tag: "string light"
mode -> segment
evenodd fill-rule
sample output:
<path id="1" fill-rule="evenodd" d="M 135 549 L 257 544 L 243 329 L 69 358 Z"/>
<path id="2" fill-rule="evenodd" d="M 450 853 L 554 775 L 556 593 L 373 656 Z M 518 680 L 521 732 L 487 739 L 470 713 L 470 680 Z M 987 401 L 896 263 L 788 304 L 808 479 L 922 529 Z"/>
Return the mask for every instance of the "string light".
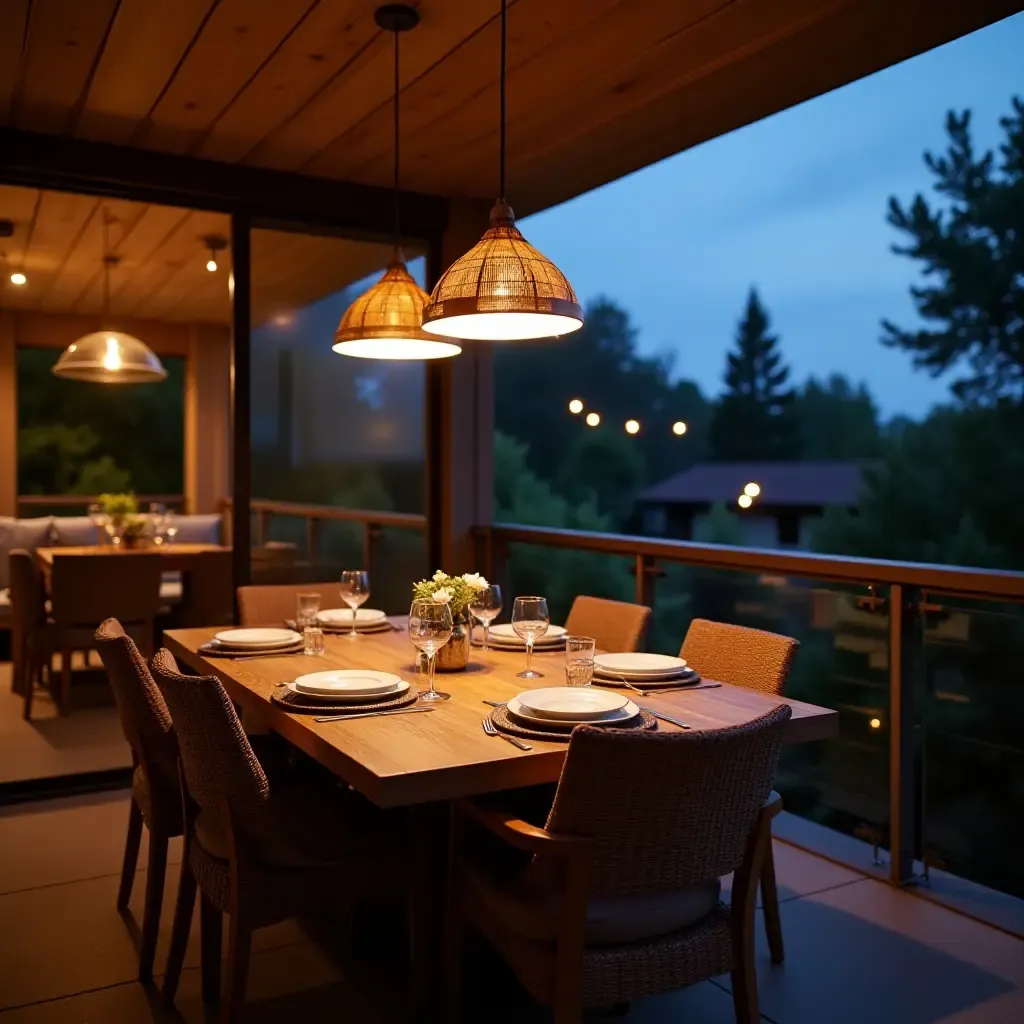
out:
<path id="1" fill-rule="evenodd" d="M 588 426 L 592 427 L 596 427 L 601 423 L 601 418 L 599 414 L 595 412 L 591 412 L 587 414 L 585 421 Z"/>
<path id="2" fill-rule="evenodd" d="M 27 282 L 27 278 L 25 274 L 20 272 L 15 272 L 10 275 L 10 282 L 14 285 L 19 287 L 25 285 Z"/>
<path id="3" fill-rule="evenodd" d="M 751 498 L 755 498 L 759 496 L 761 492 L 760 486 L 755 482 L 750 482 L 745 485 L 743 493 Z"/>
<path id="4" fill-rule="evenodd" d="M 626 420 L 625 427 L 626 432 L 631 435 L 636 435 L 640 430 L 640 425 L 638 421 L 634 419 Z"/>
<path id="5" fill-rule="evenodd" d="M 687 430 L 687 424 L 682 421 L 676 421 L 672 427 L 672 432 L 677 436 L 681 436 L 685 434 Z"/>
<path id="6" fill-rule="evenodd" d="M 881 720 L 877 717 L 870 720 L 869 724 L 872 729 L 879 729 L 881 726 Z"/>
<path id="7" fill-rule="evenodd" d="M 749 508 L 752 504 L 753 499 L 748 494 L 741 494 L 737 500 L 738 507 L 745 509 Z"/>
<path id="8" fill-rule="evenodd" d="M 581 413 L 584 407 L 583 403 L 579 398 L 573 398 L 568 405 L 569 412 L 575 415 Z"/>

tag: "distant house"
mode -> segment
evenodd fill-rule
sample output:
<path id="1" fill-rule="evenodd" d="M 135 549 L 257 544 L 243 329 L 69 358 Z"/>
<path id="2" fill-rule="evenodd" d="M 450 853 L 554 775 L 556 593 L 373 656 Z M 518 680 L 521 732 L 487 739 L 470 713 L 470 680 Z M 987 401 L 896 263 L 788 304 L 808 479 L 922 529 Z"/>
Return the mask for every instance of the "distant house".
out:
<path id="1" fill-rule="evenodd" d="M 855 507 L 862 485 L 861 464 L 847 461 L 699 463 L 641 493 L 638 511 L 644 534 L 692 540 L 713 505 L 720 502 L 739 515 L 745 527 L 745 545 L 757 547 L 807 547 L 812 523 L 829 506 Z M 759 492 L 748 508 L 741 508 L 737 503 L 748 484 L 756 484 Z"/>

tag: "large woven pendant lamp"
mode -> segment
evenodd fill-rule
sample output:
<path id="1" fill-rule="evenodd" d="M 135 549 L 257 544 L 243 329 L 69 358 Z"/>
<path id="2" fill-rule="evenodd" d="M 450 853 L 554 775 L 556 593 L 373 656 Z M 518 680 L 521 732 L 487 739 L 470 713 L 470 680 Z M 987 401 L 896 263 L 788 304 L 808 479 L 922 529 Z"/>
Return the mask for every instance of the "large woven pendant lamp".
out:
<path id="1" fill-rule="evenodd" d="M 51 370 L 54 375 L 61 378 L 87 382 L 118 384 L 150 383 L 165 380 L 168 375 L 159 358 L 139 339 L 127 333 L 110 329 L 110 271 L 119 264 L 119 257 L 109 252 L 109 218 L 104 210 L 103 223 L 103 324 L 105 328 L 82 337 L 67 347 Z"/>
<path id="2" fill-rule="evenodd" d="M 450 267 L 437 282 L 424 313 L 423 326 L 428 332 L 453 338 L 495 341 L 535 339 L 567 334 L 583 326 L 583 312 L 571 284 L 557 266 L 527 242 L 515 225 L 513 212 L 506 199 L 506 95 L 507 0 L 501 2 L 500 124 L 500 197 L 490 212 L 490 226 L 478 243 Z"/>
<path id="3" fill-rule="evenodd" d="M 423 309 L 429 297 L 417 284 L 407 269 L 400 246 L 399 185 L 399 37 L 419 24 L 419 15 L 414 8 L 399 4 L 389 4 L 378 8 L 374 15 L 378 26 L 394 33 L 394 165 L 395 245 L 393 258 L 380 280 L 351 304 L 343 315 L 335 336 L 334 351 L 357 358 L 395 360 L 422 360 L 452 357 L 462 352 L 458 344 L 435 337 L 422 329 Z"/>

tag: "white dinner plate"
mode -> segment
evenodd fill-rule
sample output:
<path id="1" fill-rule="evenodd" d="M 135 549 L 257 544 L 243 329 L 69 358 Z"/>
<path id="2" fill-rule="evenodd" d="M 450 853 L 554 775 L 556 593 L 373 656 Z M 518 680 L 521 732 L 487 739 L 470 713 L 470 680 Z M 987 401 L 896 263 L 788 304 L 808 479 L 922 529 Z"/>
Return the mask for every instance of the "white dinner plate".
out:
<path id="1" fill-rule="evenodd" d="M 243 628 L 218 632 L 214 637 L 218 644 L 226 648 L 239 649 L 264 649 L 287 646 L 302 641 L 302 635 L 293 630 L 274 628 Z"/>
<path id="2" fill-rule="evenodd" d="M 525 652 L 526 648 L 525 641 L 514 642 L 503 639 L 491 639 L 488 646 L 494 649 L 515 652 Z M 564 649 L 565 643 L 563 637 L 547 643 L 537 642 L 533 645 L 536 652 L 557 651 Z"/>
<path id="3" fill-rule="evenodd" d="M 282 688 L 307 701 L 322 703 L 326 706 L 341 704 L 366 704 L 376 700 L 383 702 L 397 699 L 410 690 L 410 684 L 406 681 L 400 679 L 399 684 L 395 689 L 378 694 L 357 694 L 341 692 L 330 694 L 311 693 L 297 689 L 295 683 L 290 681 Z"/>
<path id="4" fill-rule="evenodd" d="M 556 720 L 542 717 L 522 706 L 517 698 L 513 698 L 505 705 L 510 714 L 521 721 L 544 728 L 559 727 L 568 727 L 585 724 L 596 725 L 603 725 L 619 723 L 631 720 L 639 714 L 640 708 L 631 701 L 627 701 L 623 708 L 600 719 L 573 720 L 565 719 Z"/>
<path id="5" fill-rule="evenodd" d="M 618 674 L 632 678 L 640 676 L 652 678 L 659 678 L 684 672 L 687 668 L 687 663 L 684 659 L 658 654 L 640 653 L 597 654 L 594 659 L 595 670 L 599 670 L 603 674 Z"/>
<path id="6" fill-rule="evenodd" d="M 321 623 L 334 626 L 351 626 L 352 620 L 352 610 L 348 608 L 324 609 L 318 613 L 317 618 Z M 356 612 L 356 624 L 357 628 L 379 623 L 386 619 L 386 613 L 381 610 L 365 608 L 358 608 Z"/>
<path id="7" fill-rule="evenodd" d="M 525 643 L 514 631 L 511 623 L 491 625 L 489 633 L 491 639 L 507 640 L 514 641 L 521 644 Z M 549 625 L 544 635 L 536 641 L 536 646 L 545 641 L 552 641 L 564 638 L 566 631 L 564 627 L 556 625 Z"/>
<path id="8" fill-rule="evenodd" d="M 596 690 L 588 688 L 563 686 L 534 689 L 520 693 L 516 698 L 521 707 L 537 717 L 554 720 L 583 721 L 602 720 L 620 711 L 629 702 L 626 697 L 607 690 Z"/>
<path id="9" fill-rule="evenodd" d="M 295 687 L 299 692 L 324 696 L 346 695 L 363 698 L 398 692 L 403 680 L 398 676 L 390 673 L 359 669 L 361 670 L 329 670 L 301 675 L 294 681 Z"/>

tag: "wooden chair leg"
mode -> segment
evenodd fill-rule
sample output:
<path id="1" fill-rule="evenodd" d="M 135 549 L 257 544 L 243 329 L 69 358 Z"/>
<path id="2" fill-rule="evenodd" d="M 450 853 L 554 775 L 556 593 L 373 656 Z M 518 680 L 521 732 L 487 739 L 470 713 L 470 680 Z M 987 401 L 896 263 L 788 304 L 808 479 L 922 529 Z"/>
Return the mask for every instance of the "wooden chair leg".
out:
<path id="1" fill-rule="evenodd" d="M 140 946 L 139 979 L 143 981 L 151 980 L 159 929 L 165 880 L 168 845 L 168 836 L 151 831 L 149 838 L 149 851 L 144 910 Z"/>
<path id="2" fill-rule="evenodd" d="M 196 882 L 189 864 L 187 845 L 183 852 L 174 920 L 162 993 L 164 1000 L 169 1003 L 173 1003 L 182 969 L 190 931 L 196 895 Z"/>
<path id="3" fill-rule="evenodd" d="M 772 963 L 778 965 L 784 962 L 784 948 L 772 846 L 769 839 L 762 864 L 760 880 L 760 887 L 767 938 Z"/>
<path id="4" fill-rule="evenodd" d="M 123 912 L 127 908 L 131 894 L 136 871 L 143 825 L 143 818 L 141 809 L 134 799 L 131 802 L 120 884 L 117 899 L 117 910 Z"/>
<path id="5" fill-rule="evenodd" d="M 71 669 L 72 651 L 66 647 L 61 648 L 61 673 L 59 703 L 59 709 L 62 716 L 68 715 L 71 710 L 71 684 L 72 678 Z"/>
<path id="6" fill-rule="evenodd" d="M 202 998 L 205 1003 L 213 1005 L 220 1001 L 221 985 L 222 930 L 223 915 L 204 893 L 200 893 L 201 966 L 201 976 Z"/>
<path id="7" fill-rule="evenodd" d="M 34 695 L 35 679 L 35 672 L 30 668 L 23 672 L 23 678 L 21 684 L 23 688 L 24 705 L 23 706 L 23 717 L 26 722 L 31 719 L 32 704 Z"/>
<path id="8" fill-rule="evenodd" d="M 228 969 L 226 997 L 222 1005 L 221 1024 L 234 1024 L 240 1017 L 245 1000 L 245 994 L 251 947 L 251 939 L 252 933 L 246 922 L 240 920 L 237 914 L 229 915 Z"/>

